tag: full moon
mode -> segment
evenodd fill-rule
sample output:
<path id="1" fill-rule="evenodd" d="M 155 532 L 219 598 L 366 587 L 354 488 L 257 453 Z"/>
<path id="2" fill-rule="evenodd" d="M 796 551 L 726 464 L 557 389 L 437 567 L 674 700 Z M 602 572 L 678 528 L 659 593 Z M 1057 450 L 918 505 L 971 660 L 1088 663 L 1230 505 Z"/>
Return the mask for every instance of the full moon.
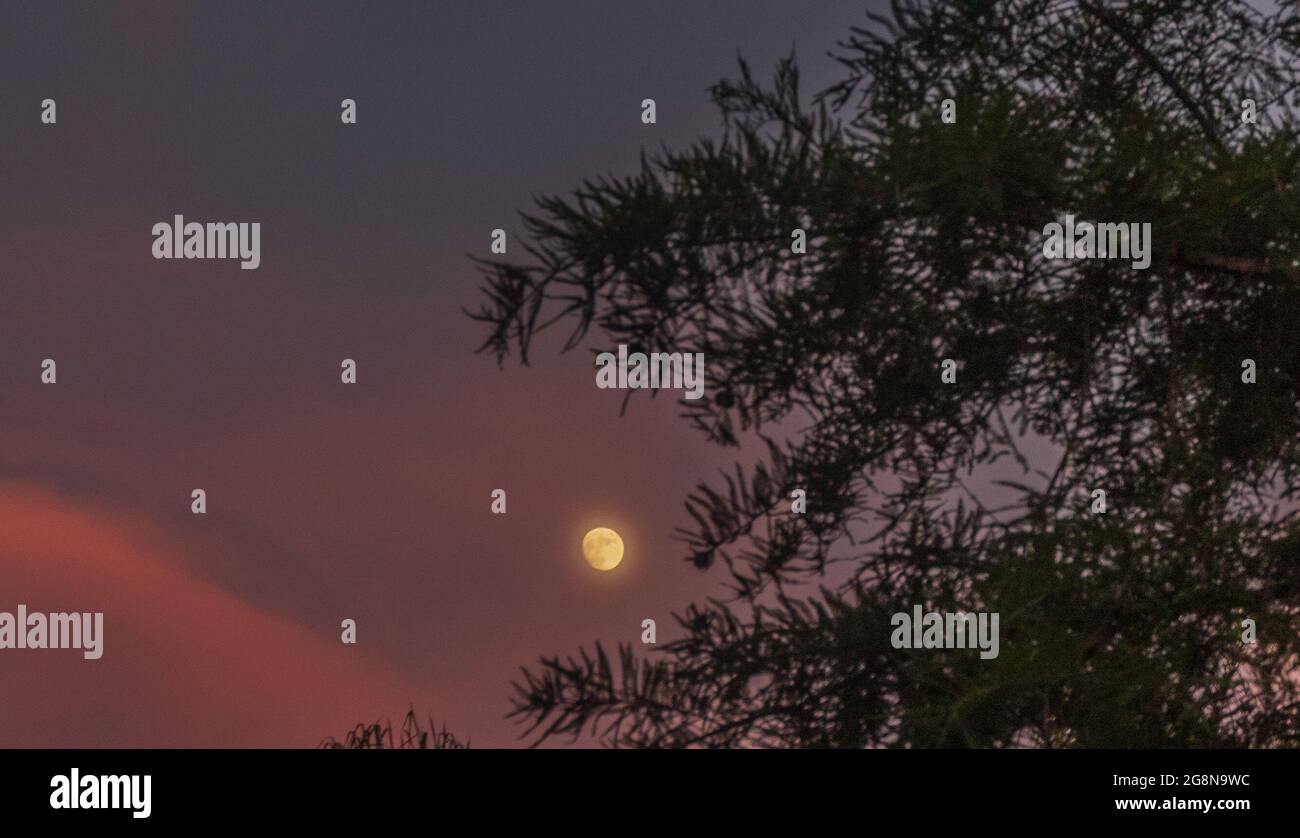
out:
<path id="1" fill-rule="evenodd" d="M 582 550 L 584 558 L 593 568 L 604 571 L 612 570 L 620 564 L 624 553 L 624 544 L 617 532 L 607 528 L 599 527 L 587 532 L 582 541 Z"/>

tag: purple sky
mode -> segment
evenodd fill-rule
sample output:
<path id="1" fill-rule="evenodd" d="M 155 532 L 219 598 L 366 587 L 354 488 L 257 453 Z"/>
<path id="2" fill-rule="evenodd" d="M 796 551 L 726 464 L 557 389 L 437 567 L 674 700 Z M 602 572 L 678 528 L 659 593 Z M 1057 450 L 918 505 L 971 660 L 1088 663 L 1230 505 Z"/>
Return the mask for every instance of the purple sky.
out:
<path id="1" fill-rule="evenodd" d="M 673 537 L 687 491 L 731 460 L 688 429 L 671 399 L 637 399 L 620 419 L 621 392 L 596 390 L 589 347 L 560 358 L 546 340 L 532 368 L 498 371 L 492 358 L 472 353 L 485 334 L 460 311 L 479 306 L 479 278 L 466 254 L 487 255 L 490 229 L 505 226 L 519 255 L 517 212 L 537 193 L 567 191 L 586 176 L 633 171 L 642 146 L 681 145 L 721 128 L 706 88 L 735 70 L 738 51 L 764 76 L 782 52 L 797 48 L 809 95 L 837 77 L 826 51 L 864 19 L 865 1 L 661 3 L 175 4 L 6 4 L 0 35 L 0 178 L 6 197 L 0 219 L 0 610 L 105 611 L 105 657 L 92 663 L 69 651 L 0 650 L 0 746 L 313 745 L 323 736 L 413 705 L 481 745 L 513 745 L 520 729 L 503 719 L 518 667 L 591 641 L 634 641 L 648 616 L 667 634 L 672 611 L 720 589 L 720 576 L 693 570 Z M 262 265 L 153 260 L 151 226 L 180 212 L 189 220 L 261 222 Z M 620 530 L 629 552 L 618 571 L 599 575 L 580 561 L 579 538 L 596 524 Z M 339 100 L 358 101 L 358 125 L 340 125 Z M 508 490 L 508 515 L 489 514 L 491 489 Z M 339 383 L 341 359 L 358 360 L 359 384 Z M 189 514 L 190 490 L 208 491 L 208 515 Z M 358 620 L 358 645 L 339 643 L 341 619 Z M 57 100 L 58 125 L 39 124 L 41 99 Z M 656 98 L 658 125 L 640 124 L 639 102 Z M 58 361 L 58 384 L 39 383 L 41 359 Z"/>

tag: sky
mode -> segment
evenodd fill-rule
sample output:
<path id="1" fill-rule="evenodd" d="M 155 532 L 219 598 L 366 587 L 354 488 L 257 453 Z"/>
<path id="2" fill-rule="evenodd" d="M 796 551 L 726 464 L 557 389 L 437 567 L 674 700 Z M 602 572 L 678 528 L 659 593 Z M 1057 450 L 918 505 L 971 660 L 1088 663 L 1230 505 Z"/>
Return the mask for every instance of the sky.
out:
<path id="1" fill-rule="evenodd" d="M 0 610 L 104 612 L 104 657 L 91 662 L 72 650 L 0 650 L 0 747 L 310 747 L 359 723 L 417 708 L 479 746 L 518 746 L 521 727 L 506 719 L 513 677 L 543 654 L 570 653 L 591 642 L 636 642 L 647 617 L 669 636 L 672 612 L 723 588 L 721 574 L 693 569 L 672 530 L 688 523 L 683 498 L 731 460 L 682 422 L 672 399 L 637 399 L 620 418 L 621 393 L 596 389 L 591 352 L 609 348 L 599 336 L 566 356 L 545 340 L 528 369 L 475 352 L 486 332 L 463 313 L 481 304 L 480 278 L 469 257 L 488 254 L 491 229 L 502 226 L 520 255 L 519 216 L 535 195 L 569 191 L 587 176 L 632 173 L 642 150 L 720 134 L 708 86 L 735 73 L 738 53 L 762 71 L 794 47 L 810 94 L 838 77 L 827 50 L 865 20 L 865 2 L 479 2 L 320 4 L 204 3 L 135 4 L 6 3 L 0 34 L 0 346 Z M 151 227 L 179 213 L 188 220 L 260 222 L 261 264 L 153 259 Z M 615 527 L 629 547 L 622 567 L 602 574 L 583 564 L 578 542 L 591 526 Z M 658 124 L 641 124 L 640 101 L 656 99 Z M 340 123 L 341 99 L 357 101 L 357 125 Z M 507 515 L 491 514 L 491 490 L 507 490 Z M 40 123 L 40 101 L 56 100 L 57 124 Z M 339 381 L 343 358 L 357 361 L 357 384 Z M 207 514 L 190 513 L 192 489 L 207 492 Z M 341 643 L 341 620 L 356 620 L 357 644 Z M 57 384 L 40 382 L 44 358 L 57 361 Z"/>

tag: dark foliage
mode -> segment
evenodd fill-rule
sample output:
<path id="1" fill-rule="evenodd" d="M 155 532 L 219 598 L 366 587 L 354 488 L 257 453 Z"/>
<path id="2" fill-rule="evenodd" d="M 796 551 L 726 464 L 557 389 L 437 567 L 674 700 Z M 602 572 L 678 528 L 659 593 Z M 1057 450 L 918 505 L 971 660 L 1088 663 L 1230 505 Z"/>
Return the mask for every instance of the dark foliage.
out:
<path id="1" fill-rule="evenodd" d="M 1300 482 L 1300 206 L 1297 196 L 1297 78 L 1300 20 L 1294 0 L 1267 15 L 1242 2 L 1139 0 L 1130 2 L 895 2 L 893 14 L 851 32 L 837 51 L 845 79 L 805 105 L 793 56 L 764 85 L 747 68 L 712 91 L 728 125 L 723 137 L 645 156 L 638 174 L 589 180 L 569 197 L 545 197 L 526 219 L 531 257 L 524 263 L 484 261 L 486 350 L 526 361 L 533 338 L 549 326 L 568 325 L 567 350 L 591 334 L 651 351 L 704 353 L 708 397 L 682 405 L 686 418 L 718 445 L 737 447 L 740 464 L 687 499 L 686 559 L 727 574 L 727 595 L 687 607 L 678 617 L 683 636 L 646 661 L 625 646 L 545 659 L 518 682 L 515 714 L 537 738 L 591 733 L 612 746 L 1277 746 L 1297 743 L 1300 540 L 1292 503 Z M 992 661 L 962 650 L 900 651 L 889 644 L 890 614 L 912 607 L 1001 613 L 1001 655 Z M 1045 261 L 1041 228 L 1069 213 L 1092 221 L 1151 222 L 1155 249 L 1148 271 L 1119 260 Z M 940 359 L 960 361 L 958 384 L 940 384 Z M 790 253 L 791 229 L 809 230 L 808 255 Z M 1108 492 L 1110 514 L 1090 514 L 1092 490 Z M 790 514 L 792 489 L 807 490 L 808 514 Z M 957 124 L 939 121 L 942 99 L 957 101 Z M 1256 360 L 1260 382 L 1242 384 L 1241 362 Z M 1257 621 L 1259 643 L 1243 645 L 1241 622 Z M 1242 123 L 1244 98 L 1258 102 L 1258 123 Z"/>
<path id="2" fill-rule="evenodd" d="M 461 742 L 443 725 L 441 731 L 431 717 L 428 721 L 428 728 L 423 726 L 411 707 L 404 718 L 400 738 L 395 740 L 390 720 L 380 720 L 368 725 L 359 723 L 341 742 L 329 736 L 319 744 L 320 749 L 421 749 L 446 750 L 467 749 L 470 741 Z"/>

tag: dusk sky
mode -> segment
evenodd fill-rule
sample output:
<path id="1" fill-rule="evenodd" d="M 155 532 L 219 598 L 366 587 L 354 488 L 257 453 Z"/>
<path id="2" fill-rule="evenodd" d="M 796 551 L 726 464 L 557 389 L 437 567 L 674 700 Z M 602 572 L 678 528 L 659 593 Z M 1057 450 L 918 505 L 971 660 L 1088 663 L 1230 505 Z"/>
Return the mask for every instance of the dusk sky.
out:
<path id="1" fill-rule="evenodd" d="M 722 573 L 694 570 L 672 530 L 689 522 L 681 503 L 693 486 L 732 461 L 681 421 L 672 397 L 636 398 L 620 418 L 621 393 L 596 389 L 592 351 L 612 348 L 598 335 L 563 357 L 549 334 L 526 368 L 475 352 L 486 332 L 463 313 L 482 302 L 472 255 L 487 256 L 493 227 L 510 231 L 510 257 L 523 257 L 519 211 L 537 194 L 571 191 L 585 177 L 632 173 L 642 150 L 719 135 L 721 122 L 706 89 L 736 71 L 738 52 L 765 78 L 779 55 L 796 48 L 808 96 L 839 77 L 827 51 L 865 19 L 866 2 L 637 2 L 300 4 L 7 4 L 0 36 L 0 288 L 0 610 L 104 611 L 104 657 L 93 662 L 70 650 L 0 651 L 0 746 L 308 746 L 384 715 L 398 720 L 410 704 L 477 745 L 516 745 L 521 728 L 504 718 L 519 666 L 593 642 L 636 642 L 645 617 L 671 635 L 671 613 L 722 588 Z M 188 220 L 260 222 L 261 267 L 248 271 L 229 261 L 154 260 L 151 227 L 179 213 Z M 595 525 L 618 529 L 629 552 L 616 572 L 597 573 L 581 561 L 581 534 Z M 341 99 L 357 100 L 357 125 L 340 124 Z M 40 100 L 57 100 L 57 125 L 40 123 Z M 358 384 L 340 383 L 342 359 L 358 361 Z M 357 645 L 340 643 L 340 621 L 357 620 Z M 207 515 L 190 514 L 192 489 L 208 492 Z M 640 101 L 656 99 L 658 124 L 641 124 Z M 508 514 L 490 514 L 494 488 L 508 491 Z M 40 383 L 43 358 L 57 360 L 58 384 Z"/>

